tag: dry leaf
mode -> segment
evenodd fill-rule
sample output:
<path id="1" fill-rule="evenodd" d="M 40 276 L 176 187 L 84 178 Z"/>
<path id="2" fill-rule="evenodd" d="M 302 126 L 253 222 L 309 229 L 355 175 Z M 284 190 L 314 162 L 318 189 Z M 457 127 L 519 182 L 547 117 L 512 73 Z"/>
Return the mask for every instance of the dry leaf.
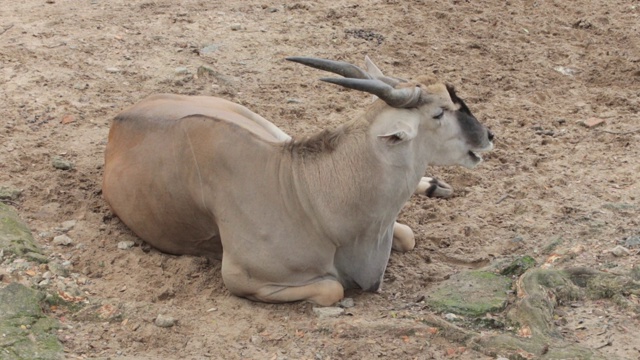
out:
<path id="1" fill-rule="evenodd" d="M 66 115 L 62 118 L 61 123 L 63 124 L 67 124 L 71 123 L 75 121 L 75 119 L 73 115 Z"/>

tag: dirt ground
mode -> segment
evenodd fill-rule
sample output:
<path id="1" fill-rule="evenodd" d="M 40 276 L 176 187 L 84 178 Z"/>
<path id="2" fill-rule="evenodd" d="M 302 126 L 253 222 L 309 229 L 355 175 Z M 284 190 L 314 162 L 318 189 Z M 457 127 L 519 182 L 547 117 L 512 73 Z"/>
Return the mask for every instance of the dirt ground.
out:
<path id="1" fill-rule="evenodd" d="M 55 305 L 49 311 L 65 325 L 59 334 L 68 358 L 202 359 L 206 358 L 315 359 L 357 358 L 438 359 L 442 358 L 485 359 L 485 355 L 461 346 L 445 336 L 416 329 L 428 310 L 415 302 L 452 273 L 527 254 L 544 264 L 551 253 L 565 255 L 550 267 L 582 265 L 609 272 L 625 272 L 639 261 L 638 248 L 630 248 L 630 255 L 615 257 L 609 250 L 639 234 L 640 112 L 640 0 L 598 0 L 574 2 L 556 0 L 472 1 L 327 0 L 282 2 L 228 0 L 222 1 L 23 0 L 4 2 L 0 11 L 0 184 L 24 190 L 12 204 L 18 209 L 53 262 L 66 263 L 72 275 L 60 277 L 50 285 L 91 303 L 78 313 Z M 358 115 L 368 105 L 370 96 L 317 81 L 327 74 L 284 61 L 286 56 L 314 56 L 362 64 L 367 54 L 388 74 L 408 78 L 431 72 L 455 86 L 478 118 L 496 133 L 496 148 L 477 169 L 433 168 L 429 172 L 453 185 L 457 195 L 448 201 L 413 197 L 399 218 L 415 230 L 418 244 L 413 252 L 392 255 L 381 294 L 349 292 L 356 305 L 340 318 L 319 320 L 308 303 L 273 305 L 256 303 L 231 296 L 221 283 L 220 264 L 199 258 L 170 256 L 148 248 L 112 215 L 101 197 L 103 155 L 110 121 L 121 109 L 155 92 L 221 96 L 247 106 L 295 136 L 308 135 Z M 640 357 L 639 318 L 632 312 L 605 300 L 563 306 L 566 322 L 557 324 L 567 339 L 626 360 Z M 63 221 L 76 220 L 68 235 L 74 242 L 67 247 L 52 243 Z M 171 329 L 153 325 L 159 313 L 178 319 Z M 56 156 L 73 164 L 73 170 L 59 170 L 51 165 Z M 591 128 L 579 123 L 596 118 L 605 123 Z M 134 240 L 135 247 L 121 251 L 117 243 Z"/>

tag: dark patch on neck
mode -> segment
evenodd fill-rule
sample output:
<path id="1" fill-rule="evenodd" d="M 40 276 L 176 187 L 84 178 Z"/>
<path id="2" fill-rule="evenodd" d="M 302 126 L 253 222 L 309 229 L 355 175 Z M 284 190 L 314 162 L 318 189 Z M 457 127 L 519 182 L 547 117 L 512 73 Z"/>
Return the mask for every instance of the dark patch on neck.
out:
<path id="1" fill-rule="evenodd" d="M 471 116 L 473 116 L 470 110 L 462 99 L 457 96 L 454 86 L 448 84 L 447 83 L 446 88 L 453 103 L 460 106 L 459 112 L 460 111 L 467 114 Z"/>
<path id="2" fill-rule="evenodd" d="M 312 136 L 298 140 L 294 139 L 287 142 L 284 144 L 285 149 L 292 153 L 300 155 L 313 155 L 323 153 L 331 153 L 337 148 L 348 131 L 345 127 L 341 127 L 334 130 L 324 130 Z"/>

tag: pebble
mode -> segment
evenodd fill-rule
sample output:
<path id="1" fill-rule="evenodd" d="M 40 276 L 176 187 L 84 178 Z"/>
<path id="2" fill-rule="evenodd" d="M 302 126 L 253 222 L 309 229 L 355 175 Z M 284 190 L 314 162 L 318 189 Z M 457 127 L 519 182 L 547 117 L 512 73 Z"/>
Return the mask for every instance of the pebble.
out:
<path id="1" fill-rule="evenodd" d="M 353 298 L 343 298 L 339 303 L 338 305 L 343 308 L 350 308 L 355 306 L 355 304 Z"/>
<path id="2" fill-rule="evenodd" d="M 155 320 L 155 324 L 156 326 L 166 328 L 171 327 L 175 325 L 176 321 L 173 317 L 167 316 L 161 314 L 157 316 Z"/>
<path id="3" fill-rule="evenodd" d="M 67 276 L 69 272 L 69 270 L 59 263 L 54 261 L 53 261 L 48 264 L 48 268 L 51 273 L 60 276 Z"/>
<path id="4" fill-rule="evenodd" d="M 259 345 L 262 343 L 262 337 L 258 335 L 253 335 L 250 340 L 252 344 Z"/>
<path id="5" fill-rule="evenodd" d="M 187 74 L 189 72 L 187 68 L 185 67 L 178 67 L 173 71 L 177 74 Z"/>
<path id="6" fill-rule="evenodd" d="M 21 195 L 23 191 L 19 189 L 7 186 L 0 186 L 0 200 L 15 200 Z"/>
<path id="7" fill-rule="evenodd" d="M 627 256 L 631 255 L 631 252 L 626 248 L 620 245 L 619 245 L 610 250 L 610 251 L 614 256 L 618 257 Z"/>
<path id="8" fill-rule="evenodd" d="M 65 233 L 68 232 L 74 228 L 77 222 L 76 220 L 70 220 L 62 223 L 60 227 L 56 228 L 56 230 L 60 231 Z"/>
<path id="9" fill-rule="evenodd" d="M 199 50 L 200 54 L 208 54 L 217 51 L 220 47 L 222 45 L 218 44 L 212 44 L 205 47 Z"/>
<path id="10" fill-rule="evenodd" d="M 49 279 L 45 279 L 43 280 L 38 283 L 38 286 L 45 287 L 49 285 L 50 284 L 50 280 Z"/>
<path id="11" fill-rule="evenodd" d="M 132 248 L 135 244 L 135 242 L 131 241 L 122 241 L 117 244 L 118 249 L 125 250 Z"/>
<path id="12" fill-rule="evenodd" d="M 444 315 L 444 318 L 448 321 L 454 321 L 459 318 L 458 317 L 458 316 L 452 313 L 448 313 Z"/>
<path id="13" fill-rule="evenodd" d="M 235 31 L 240 30 L 242 29 L 242 25 L 238 23 L 236 23 L 231 25 L 231 30 Z"/>
<path id="14" fill-rule="evenodd" d="M 633 248 L 640 247 L 640 236 L 629 236 L 625 241 L 624 246 L 628 248 Z"/>
<path id="15" fill-rule="evenodd" d="M 73 240 L 69 237 L 66 235 L 60 235 L 53 238 L 53 244 L 63 246 L 68 246 L 72 244 L 73 242 Z"/>
<path id="16" fill-rule="evenodd" d="M 314 314 L 320 318 L 338 317 L 338 316 L 342 315 L 345 311 L 343 308 L 339 307 L 314 307 L 313 310 Z"/>
<path id="17" fill-rule="evenodd" d="M 109 67 L 105 69 L 106 72 L 111 73 L 116 73 L 120 72 L 120 69 L 116 67 Z"/>
<path id="18" fill-rule="evenodd" d="M 62 170 L 69 170 L 73 168 L 73 163 L 60 157 L 54 157 L 52 161 L 52 164 L 54 168 Z"/>

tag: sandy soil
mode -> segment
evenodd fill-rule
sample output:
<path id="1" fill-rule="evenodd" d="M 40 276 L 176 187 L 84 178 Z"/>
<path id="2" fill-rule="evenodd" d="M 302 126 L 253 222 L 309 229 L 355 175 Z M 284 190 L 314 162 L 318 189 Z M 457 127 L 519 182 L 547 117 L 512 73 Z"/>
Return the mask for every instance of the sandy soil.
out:
<path id="1" fill-rule="evenodd" d="M 26 0 L 5 2 L 0 13 L 0 184 L 24 189 L 21 198 L 13 202 L 53 261 L 70 261 L 73 276 L 67 277 L 93 305 L 74 315 L 68 308 L 54 307 L 49 311 L 66 325 L 60 334 L 69 358 L 110 357 L 184 359 L 223 358 L 231 359 L 440 358 L 482 359 L 486 357 L 437 334 L 413 330 L 429 310 L 415 305 L 415 300 L 455 272 L 528 253 L 544 263 L 548 244 L 556 244 L 556 253 L 572 253 L 551 266 L 583 265 L 612 272 L 625 272 L 639 260 L 637 248 L 628 256 L 616 257 L 608 251 L 639 232 L 640 120 L 640 2 L 636 0 L 595 0 L 578 3 L 555 0 L 497 1 L 439 1 L 355 0 L 274 2 L 247 0 L 212 1 Z M 169 256 L 148 248 L 112 216 L 101 197 L 103 154 L 111 118 L 123 108 L 155 92 L 222 96 L 245 105 L 294 135 L 307 135 L 361 113 L 370 97 L 354 91 L 342 91 L 317 80 L 323 73 L 284 61 L 284 57 L 297 55 L 322 57 L 362 64 L 365 55 L 371 56 L 387 74 L 408 78 L 431 72 L 456 86 L 478 118 L 496 133 L 496 148 L 478 169 L 436 168 L 429 171 L 454 186 L 457 196 L 446 201 L 414 197 L 400 216 L 417 233 L 417 248 L 408 254 L 392 254 L 382 294 L 349 293 L 356 303 L 347 316 L 326 320 L 315 317 L 310 304 L 271 305 L 255 303 L 231 296 L 221 283 L 219 264 L 192 257 Z M 600 352 L 629 359 L 640 357 L 637 338 L 640 321 L 636 315 L 607 301 L 578 303 L 567 307 L 563 335 L 594 348 L 610 341 Z M 51 243 L 62 221 L 77 220 L 69 235 L 75 242 L 69 247 Z M 161 329 L 152 322 L 159 313 L 177 318 L 177 326 Z M 55 156 L 73 162 L 73 170 L 57 170 L 51 165 Z M 604 119 L 604 124 L 590 129 L 578 123 L 593 118 Z M 133 249 L 119 250 L 118 242 L 135 240 Z M 202 65 L 214 71 L 197 73 Z"/>

